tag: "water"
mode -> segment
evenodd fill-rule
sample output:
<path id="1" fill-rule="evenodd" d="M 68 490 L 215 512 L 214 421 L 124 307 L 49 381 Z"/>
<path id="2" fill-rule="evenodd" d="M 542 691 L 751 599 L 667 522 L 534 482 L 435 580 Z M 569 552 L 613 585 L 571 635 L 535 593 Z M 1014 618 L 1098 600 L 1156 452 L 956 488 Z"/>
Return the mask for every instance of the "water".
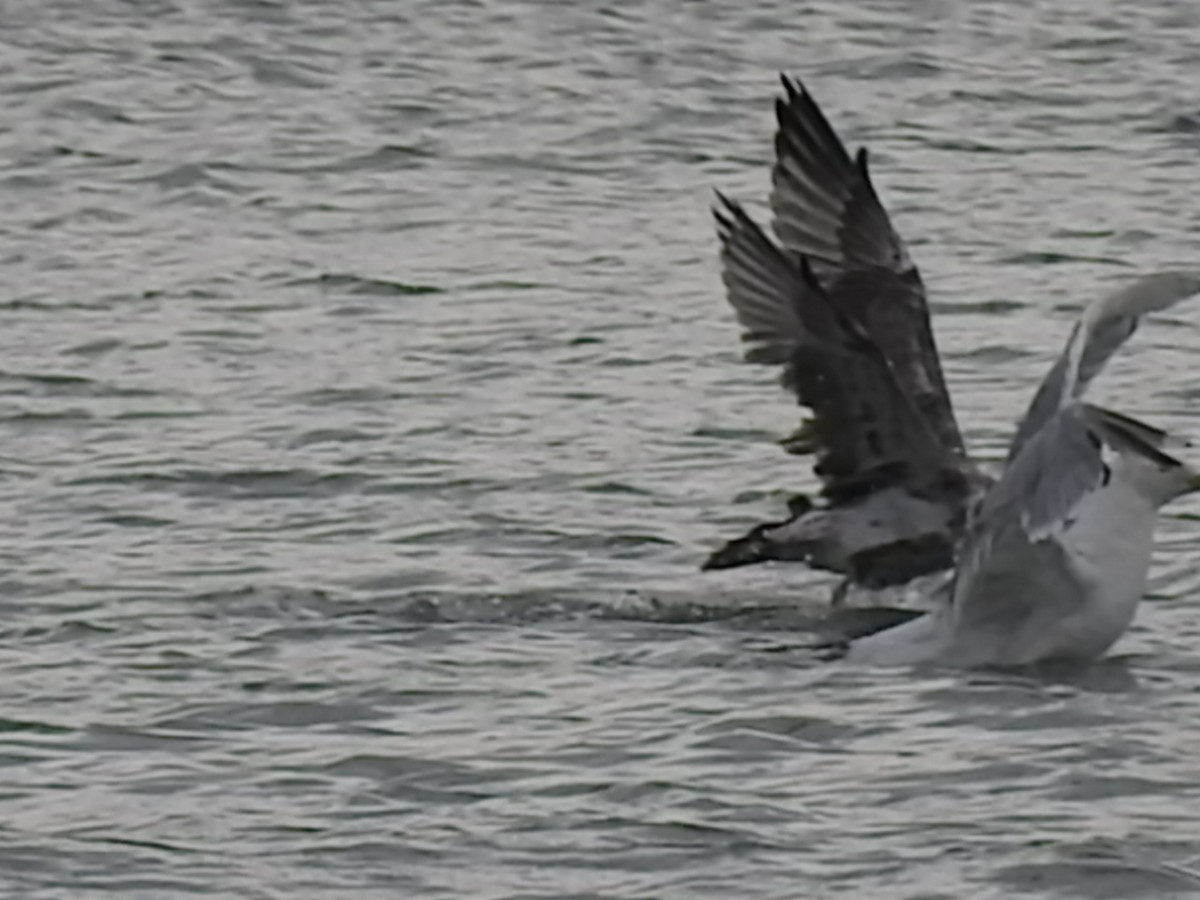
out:
<path id="1" fill-rule="evenodd" d="M 60 2 L 6 8 L 2 26 L 0 380 L 2 555 L 0 894 L 17 898 L 729 898 L 1183 897 L 1200 894 L 1199 502 L 1174 504 L 1162 528 L 1149 603 L 1112 658 L 1084 671 L 1041 677 L 900 673 L 821 665 L 807 646 L 830 581 L 787 566 L 700 575 L 697 565 L 717 543 L 774 514 L 811 478 L 773 445 L 798 415 L 769 373 L 740 363 L 734 322 L 721 296 L 708 203 L 714 186 L 751 202 L 765 197 L 776 71 L 802 75 L 849 141 L 870 141 L 876 180 L 932 289 L 936 331 L 969 444 L 992 460 L 1081 304 L 1133 272 L 1197 263 L 1200 9 L 1188 2 L 704 2 Z M 1095 392 L 1097 398 L 1196 436 L 1198 308 L 1149 324 Z"/>

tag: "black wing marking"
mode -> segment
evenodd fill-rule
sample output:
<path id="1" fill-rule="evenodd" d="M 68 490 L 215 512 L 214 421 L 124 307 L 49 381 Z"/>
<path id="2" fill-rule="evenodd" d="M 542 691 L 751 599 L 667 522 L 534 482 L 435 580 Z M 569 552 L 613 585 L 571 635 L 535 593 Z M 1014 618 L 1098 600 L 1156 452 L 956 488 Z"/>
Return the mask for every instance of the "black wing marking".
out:
<path id="1" fill-rule="evenodd" d="M 748 360 L 783 366 L 783 382 L 813 414 L 808 438 L 817 455 L 816 471 L 823 481 L 823 493 L 835 503 L 892 484 L 928 485 L 958 470 L 958 460 L 948 453 L 900 382 L 887 355 L 852 313 L 858 305 L 857 282 L 840 282 L 828 293 L 802 257 L 799 264 L 778 248 L 736 203 L 718 194 L 721 206 L 715 210 L 727 296 L 744 329 Z"/>
<path id="2" fill-rule="evenodd" d="M 870 179 L 865 148 L 853 160 L 814 100 L 798 81 L 782 78 L 786 96 L 776 101 L 778 127 L 771 199 L 774 232 L 789 255 L 807 257 L 835 301 L 849 305 L 856 321 L 860 322 L 891 362 L 898 383 L 917 406 L 944 447 L 963 455 L 964 448 L 942 372 L 930 324 L 924 286 L 901 238 L 895 231 Z"/>

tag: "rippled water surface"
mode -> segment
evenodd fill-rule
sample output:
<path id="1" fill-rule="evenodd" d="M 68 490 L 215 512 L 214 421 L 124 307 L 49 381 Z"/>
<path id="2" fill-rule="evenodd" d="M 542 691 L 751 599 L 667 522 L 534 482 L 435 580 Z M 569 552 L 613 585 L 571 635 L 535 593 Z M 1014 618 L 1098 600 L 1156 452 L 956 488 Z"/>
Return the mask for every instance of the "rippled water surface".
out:
<path id="1" fill-rule="evenodd" d="M 1185 897 L 1200 892 L 1200 500 L 1172 505 L 1161 531 L 1150 600 L 1112 658 L 1084 671 L 1034 676 L 877 671 L 820 663 L 808 645 L 831 580 L 784 566 L 701 575 L 697 565 L 717 543 L 782 510 L 789 492 L 813 486 L 805 466 L 774 446 L 798 415 L 769 372 L 744 365 L 719 283 L 709 206 L 714 186 L 755 204 L 766 196 L 777 71 L 803 76 L 849 141 L 871 144 L 877 183 L 932 288 L 936 329 L 961 422 L 974 451 L 993 460 L 1082 303 L 1133 273 L 1200 262 L 1200 7 L 1188 0 L 682 2 L 66 0 L 9 4 L 0 23 L 0 260 L 0 531 L 0 772 L 0 895 L 17 898 L 694 898 Z M 1149 323 L 1096 390 L 1102 401 L 1200 437 L 1200 307 Z"/>

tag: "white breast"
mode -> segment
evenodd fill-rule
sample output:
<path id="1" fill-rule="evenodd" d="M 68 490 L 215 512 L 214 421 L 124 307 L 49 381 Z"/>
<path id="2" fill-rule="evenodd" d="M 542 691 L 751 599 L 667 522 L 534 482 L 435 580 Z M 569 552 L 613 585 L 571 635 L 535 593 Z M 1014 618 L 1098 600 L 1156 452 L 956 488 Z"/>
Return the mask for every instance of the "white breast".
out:
<path id="1" fill-rule="evenodd" d="M 1038 628 L 1043 634 L 1030 637 L 1029 646 L 1035 658 L 1058 658 L 1091 659 L 1102 655 L 1129 627 L 1144 590 L 1152 552 L 1156 510 L 1151 501 L 1139 494 L 1127 480 L 1115 475 L 1109 484 L 1087 497 L 1080 505 L 1073 523 L 1057 534 L 1072 568 L 1083 586 L 1086 600 L 1083 606 L 1064 616 L 1056 623 L 1041 623 Z"/>
<path id="2" fill-rule="evenodd" d="M 1054 595 L 1026 597 L 1034 602 L 1014 605 L 1014 611 L 1023 610 L 1017 618 L 978 632 L 961 627 L 948 607 L 913 621 L 854 642 L 848 653 L 849 661 L 872 664 L 903 665 L 934 661 L 954 665 L 1023 665 L 1054 659 L 1090 660 L 1099 657 L 1127 630 L 1143 592 L 1151 555 L 1156 507 L 1127 480 L 1115 473 L 1108 484 L 1084 498 L 1069 521 L 1042 538 L 1059 542 L 1064 555 L 1052 557 L 1069 566 L 1071 580 L 1079 587 L 1060 597 L 1062 577 L 1047 578 L 1031 571 L 1008 588 L 1036 592 L 1055 591 Z M 1034 554 L 1030 561 L 1045 562 L 1047 557 Z"/>

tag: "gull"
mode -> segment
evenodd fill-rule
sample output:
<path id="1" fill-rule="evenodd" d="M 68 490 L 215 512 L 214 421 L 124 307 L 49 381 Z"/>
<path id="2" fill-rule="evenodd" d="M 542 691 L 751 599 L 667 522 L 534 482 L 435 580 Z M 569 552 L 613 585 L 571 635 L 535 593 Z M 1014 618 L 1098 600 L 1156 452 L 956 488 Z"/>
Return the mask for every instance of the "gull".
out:
<path id="1" fill-rule="evenodd" d="M 1153 534 L 1160 506 L 1200 487 L 1200 474 L 1161 449 L 1169 438 L 1164 432 L 1109 410 L 1072 399 L 1026 440 L 973 516 L 962 545 L 948 603 L 908 621 L 844 643 L 839 648 L 849 661 L 877 665 L 1022 666 L 1046 662 L 1086 662 L 1102 656 L 1130 625 L 1144 589 L 1153 547 Z"/>
<path id="2" fill-rule="evenodd" d="M 726 293 L 742 327 L 747 361 L 782 367 L 782 382 L 812 414 L 783 445 L 794 454 L 812 453 L 821 487 L 817 501 L 801 495 L 789 502 L 789 519 L 758 526 L 710 555 L 703 568 L 721 569 L 767 560 L 792 560 L 844 575 L 834 603 L 854 584 L 873 589 L 904 584 L 919 576 L 949 571 L 954 609 L 961 609 L 997 571 L 1007 572 L 1004 553 L 1033 566 L 1049 541 L 1073 559 L 1074 546 L 1062 536 L 1102 531 L 1125 512 L 1136 521 L 1142 540 L 1150 542 L 1154 523 L 1130 497 L 1154 500 L 1152 510 L 1176 494 L 1140 476 L 1148 458 L 1156 466 L 1170 459 L 1171 485 L 1191 488 L 1190 470 L 1165 455 L 1161 431 L 1082 402 L 1083 393 L 1117 349 L 1135 332 L 1142 317 L 1200 292 L 1200 277 L 1186 272 L 1157 272 L 1087 306 L 1019 423 L 998 482 L 968 455 L 957 423 L 933 338 L 923 280 L 871 183 L 865 147 L 852 158 L 801 82 L 783 76 L 784 96 L 776 101 L 777 123 L 771 196 L 773 242 L 739 204 L 718 192 L 717 223 Z M 927 647 L 953 642 L 943 618 L 903 626 L 911 639 L 922 628 Z M 1126 558 L 1144 580 L 1148 560 Z M 1055 494 L 1061 478 L 1074 487 Z M 879 634 L 872 646 L 896 639 Z M 1013 549 L 1024 539 L 1030 554 Z M 1095 518 L 1095 526 L 1068 525 Z"/>

